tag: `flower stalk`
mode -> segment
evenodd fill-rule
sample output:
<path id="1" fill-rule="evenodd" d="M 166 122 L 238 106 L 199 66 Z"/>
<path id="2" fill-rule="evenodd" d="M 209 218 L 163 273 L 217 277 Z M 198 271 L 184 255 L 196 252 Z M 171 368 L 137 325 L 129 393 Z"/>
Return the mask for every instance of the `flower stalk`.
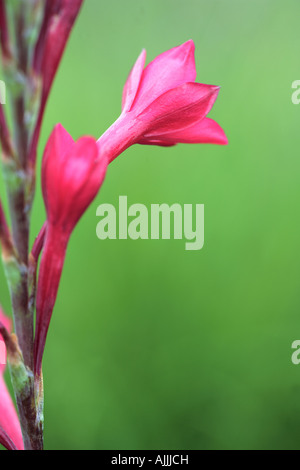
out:
<path id="1" fill-rule="evenodd" d="M 70 34 L 83 0 L 0 0 L 0 42 L 2 58 L 2 69 L 10 101 L 12 120 L 12 127 L 8 127 L 4 105 L 0 103 L 0 137 L 2 153 L 2 167 L 8 202 L 11 226 L 10 230 L 0 201 L 0 239 L 3 262 L 10 293 L 16 336 L 8 336 L 2 331 L 5 337 L 12 380 L 17 402 L 25 450 L 41 450 L 43 446 L 43 391 L 42 372 L 35 379 L 33 358 L 34 342 L 34 323 L 37 268 L 39 253 L 42 247 L 38 241 L 29 255 L 29 237 L 31 209 L 35 191 L 35 159 L 44 112 L 52 84 Z M 7 442 L 11 448 L 20 448 L 0 425 L 0 442 Z"/>
<path id="2" fill-rule="evenodd" d="M 27 184 L 26 170 L 21 161 L 23 157 L 17 159 L 13 154 L 6 155 L 3 148 L 2 153 L 2 163 L 4 179 L 8 198 L 12 228 L 12 238 L 15 251 L 14 263 L 9 263 L 9 269 L 14 272 L 12 277 L 14 281 L 10 283 L 10 288 L 16 331 L 25 362 L 28 367 L 32 367 L 33 320 L 29 318 L 27 309 L 28 299 L 27 277 L 28 267 L 29 227 L 29 214 L 27 208 L 27 200 L 26 196 Z M 15 128 L 20 129 L 21 123 L 15 120 Z M 17 135 L 22 134 L 18 130 Z"/>

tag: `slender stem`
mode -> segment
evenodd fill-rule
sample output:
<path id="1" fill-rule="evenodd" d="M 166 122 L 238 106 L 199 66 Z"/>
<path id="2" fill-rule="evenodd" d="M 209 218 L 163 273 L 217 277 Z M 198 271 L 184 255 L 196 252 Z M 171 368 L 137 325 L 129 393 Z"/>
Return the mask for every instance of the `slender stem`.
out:
<path id="1" fill-rule="evenodd" d="M 26 113 L 25 106 L 25 101 L 23 96 L 19 96 L 15 98 L 13 103 L 13 107 L 15 127 L 15 140 L 17 144 L 18 153 L 18 157 L 21 165 L 24 170 L 26 170 L 27 160 L 27 139 L 28 141 L 27 130 L 24 121 L 25 111 Z"/>
<path id="2" fill-rule="evenodd" d="M 20 343 L 24 345 L 27 340 L 27 335 L 33 339 L 33 327 L 27 312 L 27 307 L 26 303 L 28 302 L 27 283 L 26 269 L 16 252 L 5 216 L 1 201 L 0 202 L 0 240 L 2 248 L 2 256 L 4 265 L 9 283 L 13 307 L 15 315 L 16 329 L 19 336 Z M 27 354 L 26 361 L 27 365 L 32 368 L 32 345 L 31 349 L 24 347 L 25 354 Z M 24 324 L 27 328 L 23 331 Z M 25 313 L 25 319 L 23 316 Z"/>
<path id="3" fill-rule="evenodd" d="M 4 176 L 9 204 L 12 229 L 12 235 L 17 261 L 15 265 L 19 267 L 18 285 L 10 288 L 11 292 L 13 312 L 16 331 L 26 366 L 32 369 L 33 365 L 32 353 L 33 345 L 33 319 L 28 311 L 28 262 L 29 240 L 29 213 L 27 205 L 27 174 L 26 169 L 28 133 L 25 122 L 25 103 L 26 99 L 27 49 L 25 37 L 25 23 L 24 8 L 26 4 L 22 1 L 13 8 L 13 20 L 15 32 L 15 50 L 10 60 L 3 62 L 3 70 L 8 82 L 18 83 L 19 85 L 11 94 L 11 99 L 13 119 L 14 141 L 14 149 L 7 144 L 2 148 Z M 4 142 L 12 142 L 7 136 L 8 132 L 7 125 L 3 138 Z M 2 109 L 2 119 L 5 123 L 5 117 Z"/>
<path id="4" fill-rule="evenodd" d="M 10 210 L 12 226 L 12 237 L 16 254 L 17 261 L 15 264 L 19 270 L 19 274 L 17 277 L 17 285 L 10 286 L 15 326 L 25 363 L 32 371 L 33 367 L 33 318 L 28 309 L 28 250 L 29 224 L 28 215 L 26 212 L 26 207 L 25 186 L 23 173 L 21 169 L 17 167 L 15 162 L 11 159 L 4 158 L 3 162 L 4 176 L 6 184 Z"/>
<path id="5" fill-rule="evenodd" d="M 2 145 L 2 158 L 3 170 L 9 204 L 11 224 L 11 235 L 0 203 L 0 237 L 4 265 L 10 290 L 16 334 L 15 343 L 15 349 L 10 343 L 10 355 L 9 360 L 12 382 L 18 407 L 24 442 L 25 450 L 43 450 L 43 429 L 42 382 L 35 383 L 33 372 L 34 306 L 36 266 L 32 265 L 32 257 L 28 256 L 29 242 L 30 202 L 33 198 L 33 188 L 30 184 L 32 176 L 28 163 L 30 128 L 26 119 L 28 107 L 32 101 L 31 90 L 31 77 L 28 65 L 30 46 L 26 36 L 28 25 L 28 5 L 25 0 L 9 4 L 11 8 L 15 47 L 11 47 L 5 14 L 0 22 L 0 27 L 3 64 L 3 70 L 7 83 L 12 84 L 11 90 L 11 97 L 13 132 L 13 139 L 7 125 L 3 107 L 0 104 L 0 138 Z M 0 0 L 0 10 L 5 13 L 3 0 Z M 34 3 L 42 8 L 43 3 L 38 0 Z"/>
<path id="6" fill-rule="evenodd" d="M 13 146 L 10 137 L 10 133 L 7 124 L 2 104 L 0 102 L 0 139 L 3 151 L 4 154 L 13 156 L 15 153 L 13 149 Z"/>

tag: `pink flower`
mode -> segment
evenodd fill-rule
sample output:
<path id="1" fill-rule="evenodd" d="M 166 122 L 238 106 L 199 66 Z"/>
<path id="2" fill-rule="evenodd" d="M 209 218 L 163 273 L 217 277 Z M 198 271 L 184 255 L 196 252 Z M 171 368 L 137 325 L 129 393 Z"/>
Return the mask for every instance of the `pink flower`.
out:
<path id="1" fill-rule="evenodd" d="M 21 429 L 18 417 L 13 403 L 5 383 L 3 375 L 6 367 L 0 364 L 0 442 L 7 450 L 24 450 L 24 447 Z M 11 329 L 11 323 L 0 308 L 0 322 L 9 332 Z M 0 334 L 0 341 L 4 340 Z"/>
<path id="2" fill-rule="evenodd" d="M 142 52 L 132 70 L 124 87 L 122 105 L 122 113 L 120 117 L 113 125 L 98 141 L 100 152 L 107 155 L 111 162 L 127 148 L 135 143 L 151 145 L 170 146 L 180 143 L 208 143 L 224 145 L 228 143 L 227 139 L 223 130 L 215 121 L 206 117 L 214 105 L 219 92 L 219 87 L 210 85 L 195 83 L 196 72 L 193 41 L 189 41 L 184 44 L 168 51 L 159 56 L 145 68 L 146 52 Z"/>
<path id="3" fill-rule="evenodd" d="M 75 143 L 72 138 L 61 125 L 57 125 L 54 130 L 49 140 L 44 153 L 42 169 L 42 188 L 47 214 L 47 222 L 44 245 L 39 274 L 36 309 L 37 313 L 34 357 L 36 373 L 41 373 L 41 366 L 47 333 L 56 299 L 69 239 L 78 221 L 96 196 L 105 178 L 108 163 L 105 157 L 100 158 L 96 141 L 91 137 L 83 137 Z"/>
<path id="4" fill-rule="evenodd" d="M 36 75 L 41 77 L 42 81 L 42 94 L 39 114 L 31 145 L 30 156 L 33 166 L 36 158 L 36 150 L 44 112 L 50 90 L 67 43 L 69 37 L 84 0 L 46 0 L 44 16 L 40 33 L 35 49 L 33 60 L 33 68 Z"/>

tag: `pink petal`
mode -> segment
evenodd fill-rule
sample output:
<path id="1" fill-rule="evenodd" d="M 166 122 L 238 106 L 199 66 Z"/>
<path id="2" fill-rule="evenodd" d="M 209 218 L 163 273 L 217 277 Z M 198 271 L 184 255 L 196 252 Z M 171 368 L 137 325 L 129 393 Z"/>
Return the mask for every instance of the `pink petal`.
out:
<path id="1" fill-rule="evenodd" d="M 54 201 L 58 200 L 60 196 L 58 192 L 58 185 L 55 183 L 59 180 L 60 174 L 58 174 L 59 170 L 62 170 L 62 165 L 59 165 L 60 159 L 64 159 L 66 154 L 71 150 L 74 144 L 74 140 L 61 124 L 57 124 L 54 129 L 47 143 L 44 154 L 42 165 L 42 188 L 44 199 L 46 203 L 46 208 L 48 211 L 48 205 L 50 204 L 54 205 Z M 50 184 L 46 179 L 50 171 L 51 174 L 56 173 L 56 180 L 52 185 L 53 179 L 50 179 Z"/>
<path id="2" fill-rule="evenodd" d="M 146 138 L 142 143 L 146 144 L 155 145 L 165 146 L 170 145 L 178 143 L 205 144 L 228 145 L 228 140 L 223 129 L 218 123 L 213 120 L 208 118 L 204 118 L 204 119 L 194 125 L 182 130 L 171 132 L 162 136 L 157 136 L 156 145 L 153 137 L 149 142 Z"/>
<path id="3" fill-rule="evenodd" d="M 129 112 L 137 93 L 140 83 L 144 68 L 146 59 L 146 52 L 147 51 L 143 50 L 132 69 L 124 87 L 122 101 L 122 108 L 123 112 Z"/>
<path id="4" fill-rule="evenodd" d="M 64 155 L 69 151 L 70 151 L 74 144 L 74 140 L 71 135 L 67 132 L 61 124 L 57 124 L 54 128 L 50 136 L 45 149 L 42 165 L 42 173 L 45 172 L 49 160 L 64 158 Z"/>
<path id="5" fill-rule="evenodd" d="M 97 144 L 94 138 L 86 136 L 79 139 L 74 145 L 72 150 L 67 154 L 64 175 L 61 186 L 61 200 L 64 200 L 64 208 L 60 207 L 60 213 L 59 217 L 60 221 L 65 220 L 65 225 L 69 225 L 69 230 L 72 230 L 76 224 L 98 193 L 106 175 L 107 165 L 105 158 L 97 159 L 98 155 L 98 149 Z M 65 191 L 69 192 L 69 200 L 63 196 Z"/>
<path id="6" fill-rule="evenodd" d="M 169 142 L 165 140 L 161 139 L 141 138 L 137 143 L 141 145 L 149 145 L 165 147 L 172 147 L 176 145 L 176 142 Z"/>
<path id="7" fill-rule="evenodd" d="M 9 438 L 18 450 L 23 450 L 24 447 L 21 429 L 18 417 L 13 403 L 8 391 L 2 375 L 0 375 L 0 427 Z"/>
<path id="8" fill-rule="evenodd" d="M 219 92 L 219 87 L 195 83 L 187 83 L 162 95 L 156 100 L 142 113 L 138 117 L 139 121 L 144 122 L 148 129 L 143 133 L 144 137 L 154 137 L 186 128 L 198 122 L 208 114 L 212 108 L 215 102 Z"/>
<path id="9" fill-rule="evenodd" d="M 16 451 L 18 450 L 13 442 L 5 431 L 0 427 L 0 445 L 4 446 L 3 447 L 9 451 Z"/>
<path id="10" fill-rule="evenodd" d="M 3 374 L 6 366 L 1 365 L 0 368 L 0 443 L 10 450 L 14 450 L 14 447 L 20 450 L 24 449 L 22 434 L 18 417 L 14 405 L 4 381 Z M 11 320 L 5 316 L 0 306 L 0 322 L 10 333 L 11 329 Z M 0 334 L 0 340 L 4 339 Z"/>
<path id="11" fill-rule="evenodd" d="M 195 81 L 197 75 L 196 70 L 194 53 L 195 49 L 194 42 L 190 40 L 182 45 L 167 51 L 161 54 L 148 65 L 144 71 L 141 82 L 140 87 L 135 100 L 133 104 L 133 108 L 137 114 L 147 107 L 157 98 L 164 93 L 185 83 Z"/>

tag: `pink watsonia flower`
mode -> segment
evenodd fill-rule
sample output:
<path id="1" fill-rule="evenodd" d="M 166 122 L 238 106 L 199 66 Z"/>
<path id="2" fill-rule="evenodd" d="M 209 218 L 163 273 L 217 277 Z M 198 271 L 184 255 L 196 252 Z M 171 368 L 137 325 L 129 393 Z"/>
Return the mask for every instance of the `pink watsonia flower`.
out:
<path id="1" fill-rule="evenodd" d="M 21 429 L 19 419 L 4 380 L 5 365 L 0 364 L 0 444 L 9 450 L 24 450 L 24 447 Z M 11 322 L 4 314 L 0 307 L 0 324 L 9 332 L 11 329 Z M 0 335 L 0 341 L 3 341 L 1 334 Z"/>
<path id="2" fill-rule="evenodd" d="M 40 109 L 36 126 L 31 145 L 30 154 L 30 159 L 34 165 L 36 157 L 36 149 L 46 104 L 56 73 L 64 52 L 67 42 L 83 2 L 83 0 L 46 0 L 43 20 L 38 40 L 35 48 L 33 60 L 33 68 L 35 75 L 40 77 L 42 81 L 42 92 Z"/>
<path id="3" fill-rule="evenodd" d="M 207 143 L 224 145 L 228 143 L 226 136 L 222 128 L 214 120 L 207 118 L 217 98 L 220 88 L 215 86 L 196 83 L 195 48 L 193 41 L 188 41 L 182 45 L 161 54 L 145 68 L 146 52 L 143 50 L 132 70 L 124 87 L 122 105 L 122 115 L 98 141 L 101 154 L 107 155 L 110 161 L 114 159 L 130 146 L 137 143 L 147 145 L 171 146 L 181 143 Z"/>
<path id="4" fill-rule="evenodd" d="M 47 215 L 47 223 L 40 238 L 45 240 L 40 266 L 37 292 L 36 315 L 36 330 L 34 350 L 35 368 L 36 373 L 40 375 L 43 354 L 48 330 L 57 295 L 69 239 L 77 223 L 96 196 L 105 178 L 108 162 L 105 157 L 100 157 L 98 147 L 95 139 L 91 137 L 83 137 L 76 142 L 72 138 L 61 125 L 57 125 L 49 139 L 44 154 L 42 168 L 42 187 Z"/>

